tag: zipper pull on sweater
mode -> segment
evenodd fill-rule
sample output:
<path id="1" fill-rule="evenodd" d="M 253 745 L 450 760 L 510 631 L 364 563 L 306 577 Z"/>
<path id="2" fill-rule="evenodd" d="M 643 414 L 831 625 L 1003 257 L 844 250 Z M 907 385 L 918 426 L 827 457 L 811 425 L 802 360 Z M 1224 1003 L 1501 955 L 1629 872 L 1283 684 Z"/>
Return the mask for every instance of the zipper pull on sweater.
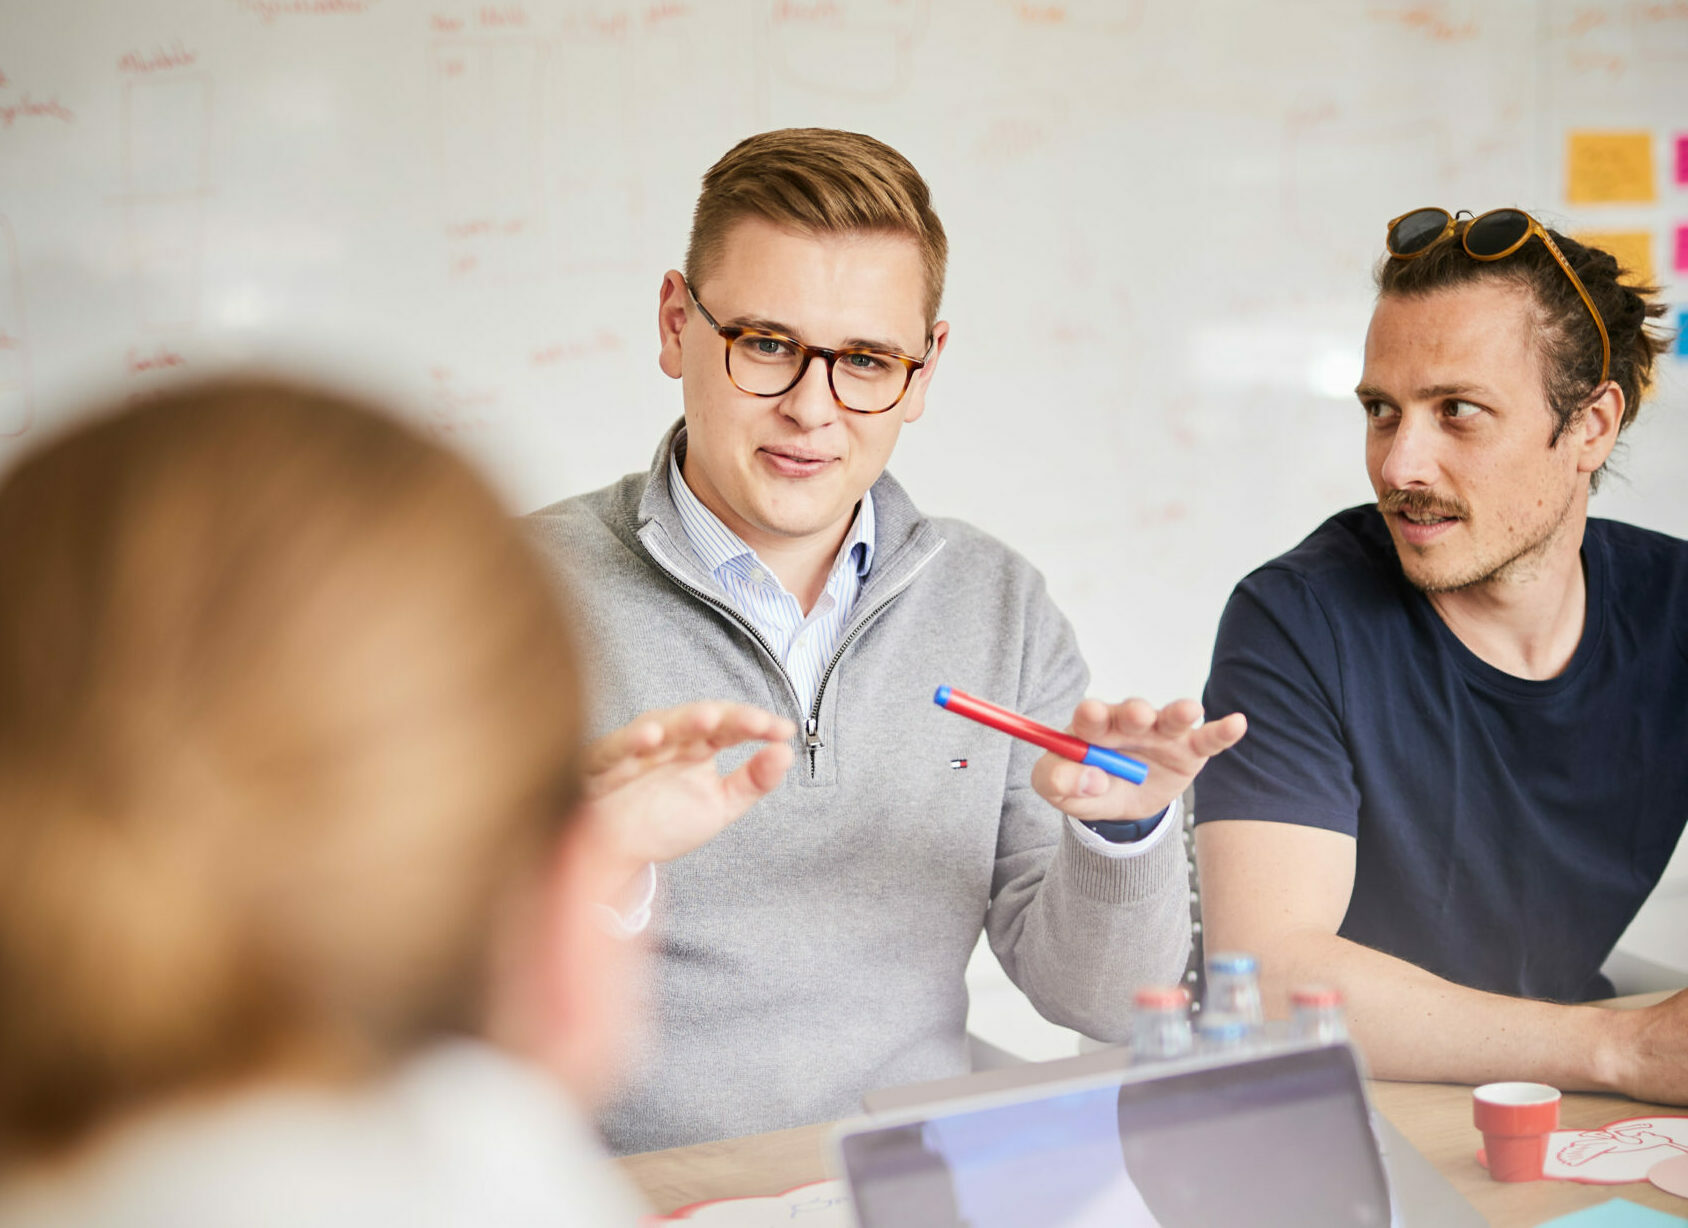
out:
<path id="1" fill-rule="evenodd" d="M 815 776 L 816 768 L 816 758 L 818 751 L 825 745 L 818 734 L 818 717 L 811 715 L 806 719 L 804 727 L 804 744 L 808 752 L 811 777 Z"/>

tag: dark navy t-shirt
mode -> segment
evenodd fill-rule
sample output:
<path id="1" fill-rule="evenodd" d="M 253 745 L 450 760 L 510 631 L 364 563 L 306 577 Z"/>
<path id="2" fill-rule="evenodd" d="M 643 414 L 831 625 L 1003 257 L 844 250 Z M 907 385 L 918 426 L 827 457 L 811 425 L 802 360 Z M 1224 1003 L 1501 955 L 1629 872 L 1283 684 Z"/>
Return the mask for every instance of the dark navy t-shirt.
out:
<path id="1" fill-rule="evenodd" d="M 1243 741 L 1208 764 L 1197 782 L 1195 819 L 1288 821 L 1356 836 L 1356 881 L 1340 934 L 1465 985 L 1515 996 L 1578 1002 L 1612 992 L 1599 968 L 1663 871 L 1688 817 L 1688 542 L 1616 522 L 1589 520 L 1583 549 L 1588 611 L 1581 641 L 1562 675 L 1545 681 L 1522 680 L 1484 663 L 1461 643 L 1402 573 L 1386 527 L 1374 507 L 1336 514 L 1292 551 L 1257 570 L 1238 584 L 1222 619 L 1204 700 L 1208 713 L 1245 712 L 1250 727 Z"/>

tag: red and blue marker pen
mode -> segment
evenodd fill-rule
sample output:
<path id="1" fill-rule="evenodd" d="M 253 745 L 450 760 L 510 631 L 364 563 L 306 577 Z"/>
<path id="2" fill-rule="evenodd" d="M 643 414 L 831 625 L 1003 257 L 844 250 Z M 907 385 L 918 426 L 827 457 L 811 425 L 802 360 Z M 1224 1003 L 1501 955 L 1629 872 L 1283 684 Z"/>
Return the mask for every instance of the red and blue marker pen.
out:
<path id="1" fill-rule="evenodd" d="M 1073 761 L 1097 767 L 1107 773 L 1135 784 L 1142 784 L 1148 773 L 1147 765 L 1118 752 L 1090 744 L 1074 736 L 1066 734 L 947 686 L 939 686 L 933 700 L 938 706 L 1031 743 Z"/>

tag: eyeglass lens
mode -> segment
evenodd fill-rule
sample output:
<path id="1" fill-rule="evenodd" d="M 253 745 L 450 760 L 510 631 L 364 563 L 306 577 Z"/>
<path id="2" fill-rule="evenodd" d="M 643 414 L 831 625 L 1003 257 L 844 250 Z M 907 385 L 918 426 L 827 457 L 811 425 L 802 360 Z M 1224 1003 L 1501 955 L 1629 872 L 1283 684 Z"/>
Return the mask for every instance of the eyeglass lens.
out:
<path id="1" fill-rule="evenodd" d="M 1464 239 L 1466 248 L 1472 255 L 1482 257 L 1497 256 L 1520 244 L 1530 232 L 1529 216 L 1518 210 L 1497 210 L 1478 218 L 1468 226 Z"/>
<path id="2" fill-rule="evenodd" d="M 1389 235 L 1389 250 L 1396 255 L 1410 255 L 1420 252 L 1436 241 L 1447 227 L 1448 215 L 1438 209 L 1428 208 L 1415 211 L 1399 220 Z"/>
<path id="3" fill-rule="evenodd" d="M 910 376 L 906 365 L 868 351 L 845 351 L 838 353 L 831 370 L 833 390 L 842 404 L 857 412 L 876 413 L 890 408 L 902 396 Z M 795 384 L 803 365 L 803 353 L 781 338 L 749 333 L 734 339 L 728 350 L 728 375 L 744 392 L 767 396 L 783 393 Z"/>

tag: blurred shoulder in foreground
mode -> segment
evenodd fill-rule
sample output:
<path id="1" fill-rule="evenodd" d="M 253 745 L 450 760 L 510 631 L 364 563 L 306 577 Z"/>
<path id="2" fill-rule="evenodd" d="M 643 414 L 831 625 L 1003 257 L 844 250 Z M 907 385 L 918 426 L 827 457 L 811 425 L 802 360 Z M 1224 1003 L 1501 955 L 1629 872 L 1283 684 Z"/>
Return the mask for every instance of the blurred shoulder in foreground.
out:
<path id="1" fill-rule="evenodd" d="M 466 464 L 376 408 L 318 389 L 250 378 L 187 388 L 137 408 L 97 413 L 21 462 L 0 485 L 0 1066 L 0 1224 L 632 1224 L 639 1208 L 604 1159 L 582 1115 L 601 1095 L 629 1006 L 635 946 L 608 934 L 595 915 L 630 871 L 581 806 L 582 683 L 564 598 L 484 481 Z"/>

